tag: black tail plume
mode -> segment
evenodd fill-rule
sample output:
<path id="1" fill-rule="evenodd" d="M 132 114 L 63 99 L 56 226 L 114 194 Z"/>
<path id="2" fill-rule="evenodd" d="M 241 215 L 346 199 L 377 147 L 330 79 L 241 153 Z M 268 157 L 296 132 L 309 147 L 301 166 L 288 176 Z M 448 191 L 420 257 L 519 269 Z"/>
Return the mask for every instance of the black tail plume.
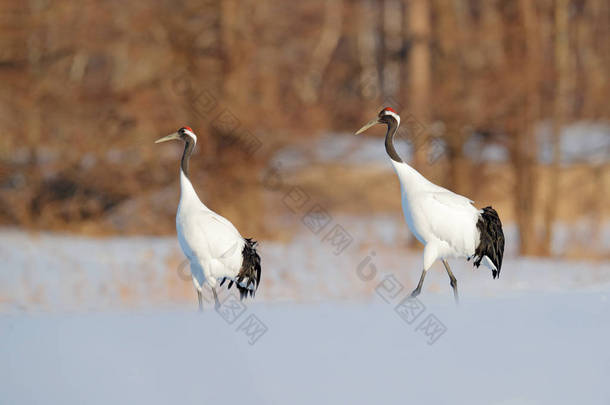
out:
<path id="1" fill-rule="evenodd" d="M 260 282 L 261 274 L 261 262 L 260 257 L 256 251 L 257 242 L 249 238 L 245 238 L 245 244 L 242 252 L 243 260 L 241 269 L 236 278 L 236 286 L 238 289 L 242 300 L 248 296 L 249 293 L 252 298 L 254 296 Z"/>
<path id="2" fill-rule="evenodd" d="M 499 276 L 502 264 L 505 240 L 500 219 L 496 211 L 490 206 L 483 208 L 477 223 L 477 227 L 480 234 L 480 239 L 479 244 L 475 250 L 475 259 L 473 263 L 476 267 L 479 267 L 484 256 L 487 256 L 498 270 L 492 270 L 492 275 L 494 279 Z"/>

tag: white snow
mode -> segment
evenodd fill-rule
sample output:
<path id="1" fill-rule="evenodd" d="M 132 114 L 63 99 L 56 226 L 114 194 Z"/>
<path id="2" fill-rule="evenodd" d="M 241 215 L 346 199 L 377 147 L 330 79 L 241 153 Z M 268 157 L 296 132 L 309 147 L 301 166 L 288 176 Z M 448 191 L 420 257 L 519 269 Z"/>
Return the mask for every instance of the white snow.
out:
<path id="1" fill-rule="evenodd" d="M 324 237 L 305 230 L 287 245 L 261 241 L 264 269 L 261 287 L 255 300 L 239 301 L 225 290 L 220 296 L 225 305 L 217 313 L 208 300 L 204 314 L 196 313 L 197 299 L 188 274 L 181 274 L 181 256 L 175 238 L 92 238 L 3 230 L 0 237 L 0 403 L 126 404 L 131 403 L 235 404 L 388 403 L 477 404 L 610 404 L 610 349 L 610 263 L 520 258 L 509 245 L 500 280 L 493 280 L 487 270 L 473 271 L 470 264 L 452 260 L 462 299 L 459 309 L 454 304 L 448 279 L 440 264 L 436 264 L 426 279 L 419 301 L 403 302 L 418 281 L 421 253 L 405 249 L 405 228 L 391 216 L 365 221 L 335 217 L 350 232 L 354 242 L 337 256 Z"/>
<path id="2" fill-rule="evenodd" d="M 193 310 L 59 314 L 35 313 L 0 317 L 1 342 L 0 347 L 0 403 L 126 404 L 131 403 L 231 404 L 394 403 L 466 404 L 607 404 L 610 400 L 610 352 L 606 349 L 610 338 L 608 293 L 564 293 L 516 294 L 500 299 L 466 297 L 459 309 L 433 295 L 424 295 L 425 312 L 410 325 L 401 319 L 390 305 L 379 298 L 367 303 L 253 304 L 247 309 L 261 319 L 269 329 L 251 346 L 245 333 L 237 330 L 241 319 L 230 325 L 212 309 L 200 315 Z M 427 314 L 434 314 L 447 329 L 431 346 L 426 335 L 416 328 Z"/>

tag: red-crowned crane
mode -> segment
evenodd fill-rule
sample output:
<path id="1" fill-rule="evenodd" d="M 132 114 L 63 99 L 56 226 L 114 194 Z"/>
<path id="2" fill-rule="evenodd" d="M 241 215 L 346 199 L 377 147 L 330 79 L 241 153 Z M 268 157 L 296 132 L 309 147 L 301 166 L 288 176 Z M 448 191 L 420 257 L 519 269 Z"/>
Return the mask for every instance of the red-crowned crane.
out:
<path id="1" fill-rule="evenodd" d="M 212 289 L 217 309 L 220 305 L 216 290 L 217 285 L 229 280 L 229 290 L 234 282 L 242 298 L 254 295 L 260 282 L 261 272 L 260 258 L 256 250 L 256 242 L 251 239 L 243 238 L 233 224 L 228 220 L 211 210 L 201 202 L 188 177 L 189 160 L 197 140 L 196 135 L 190 127 L 182 127 L 177 132 L 158 139 L 155 143 L 173 140 L 181 140 L 185 142 L 185 146 L 181 161 L 180 176 L 180 187 L 181 193 L 176 218 L 176 226 L 179 243 L 183 252 L 190 262 L 192 279 L 198 295 L 199 309 L 202 310 L 202 289 L 205 284 Z"/>
<path id="2" fill-rule="evenodd" d="M 451 270 L 447 258 L 474 258 L 473 265 L 478 267 L 482 264 L 491 269 L 493 278 L 499 277 L 502 263 L 504 247 L 504 238 L 501 221 L 496 211 L 490 206 L 480 210 L 474 207 L 471 200 L 432 183 L 401 159 L 394 147 L 393 140 L 400 124 L 400 116 L 389 106 L 379 112 L 378 116 L 355 133 L 359 134 L 377 124 L 385 124 L 387 128 L 385 147 L 400 182 L 402 206 L 406 223 L 413 234 L 424 246 L 423 259 L 423 268 L 418 285 L 412 293 L 413 298 L 421 292 L 426 273 L 437 259 L 441 259 L 449 277 L 457 304 L 459 298 L 456 279 Z"/>

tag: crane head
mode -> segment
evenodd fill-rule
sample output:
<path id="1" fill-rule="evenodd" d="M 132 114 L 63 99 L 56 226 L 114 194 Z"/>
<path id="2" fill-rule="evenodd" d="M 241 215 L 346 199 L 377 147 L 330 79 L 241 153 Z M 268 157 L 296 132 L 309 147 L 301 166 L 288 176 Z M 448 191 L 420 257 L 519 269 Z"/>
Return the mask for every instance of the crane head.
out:
<path id="1" fill-rule="evenodd" d="M 181 128 L 176 132 L 161 138 L 155 141 L 155 143 L 159 143 L 168 141 L 173 140 L 182 140 L 186 142 L 192 141 L 196 144 L 197 138 L 192 128 L 186 126 Z"/>
<path id="2" fill-rule="evenodd" d="M 374 119 L 370 121 L 361 128 L 354 134 L 360 134 L 376 124 L 389 124 L 393 121 L 395 121 L 397 125 L 400 123 L 400 116 L 390 107 L 386 107 L 379 112 L 378 116 Z"/>

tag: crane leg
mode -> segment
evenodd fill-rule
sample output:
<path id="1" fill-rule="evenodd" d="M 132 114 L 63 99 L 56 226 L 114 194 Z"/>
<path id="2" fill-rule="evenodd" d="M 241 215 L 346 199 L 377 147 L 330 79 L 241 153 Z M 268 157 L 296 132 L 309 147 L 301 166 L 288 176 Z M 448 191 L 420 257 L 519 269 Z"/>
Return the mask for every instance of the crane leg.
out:
<path id="1" fill-rule="evenodd" d="M 420 294 L 423 284 L 424 279 L 427 271 L 428 270 L 424 269 L 421 274 L 420 279 L 416 288 L 411 294 L 411 297 L 416 297 Z"/>
<path id="2" fill-rule="evenodd" d="M 217 293 L 215 288 L 212 288 L 213 293 L 215 302 L 215 309 L 219 310 L 218 309 L 222 306 L 221 305 L 218 299 Z"/>
<path id="3" fill-rule="evenodd" d="M 197 290 L 198 299 L 199 311 L 202 312 L 203 310 L 202 295 L 201 291 Z"/>
<path id="4" fill-rule="evenodd" d="M 457 286 L 457 281 L 455 277 L 450 268 L 449 263 L 445 260 L 443 259 L 442 261 L 449 277 L 450 279 L 450 284 L 452 288 L 454 293 L 454 297 L 456 304 L 459 304 L 459 298 Z"/>

